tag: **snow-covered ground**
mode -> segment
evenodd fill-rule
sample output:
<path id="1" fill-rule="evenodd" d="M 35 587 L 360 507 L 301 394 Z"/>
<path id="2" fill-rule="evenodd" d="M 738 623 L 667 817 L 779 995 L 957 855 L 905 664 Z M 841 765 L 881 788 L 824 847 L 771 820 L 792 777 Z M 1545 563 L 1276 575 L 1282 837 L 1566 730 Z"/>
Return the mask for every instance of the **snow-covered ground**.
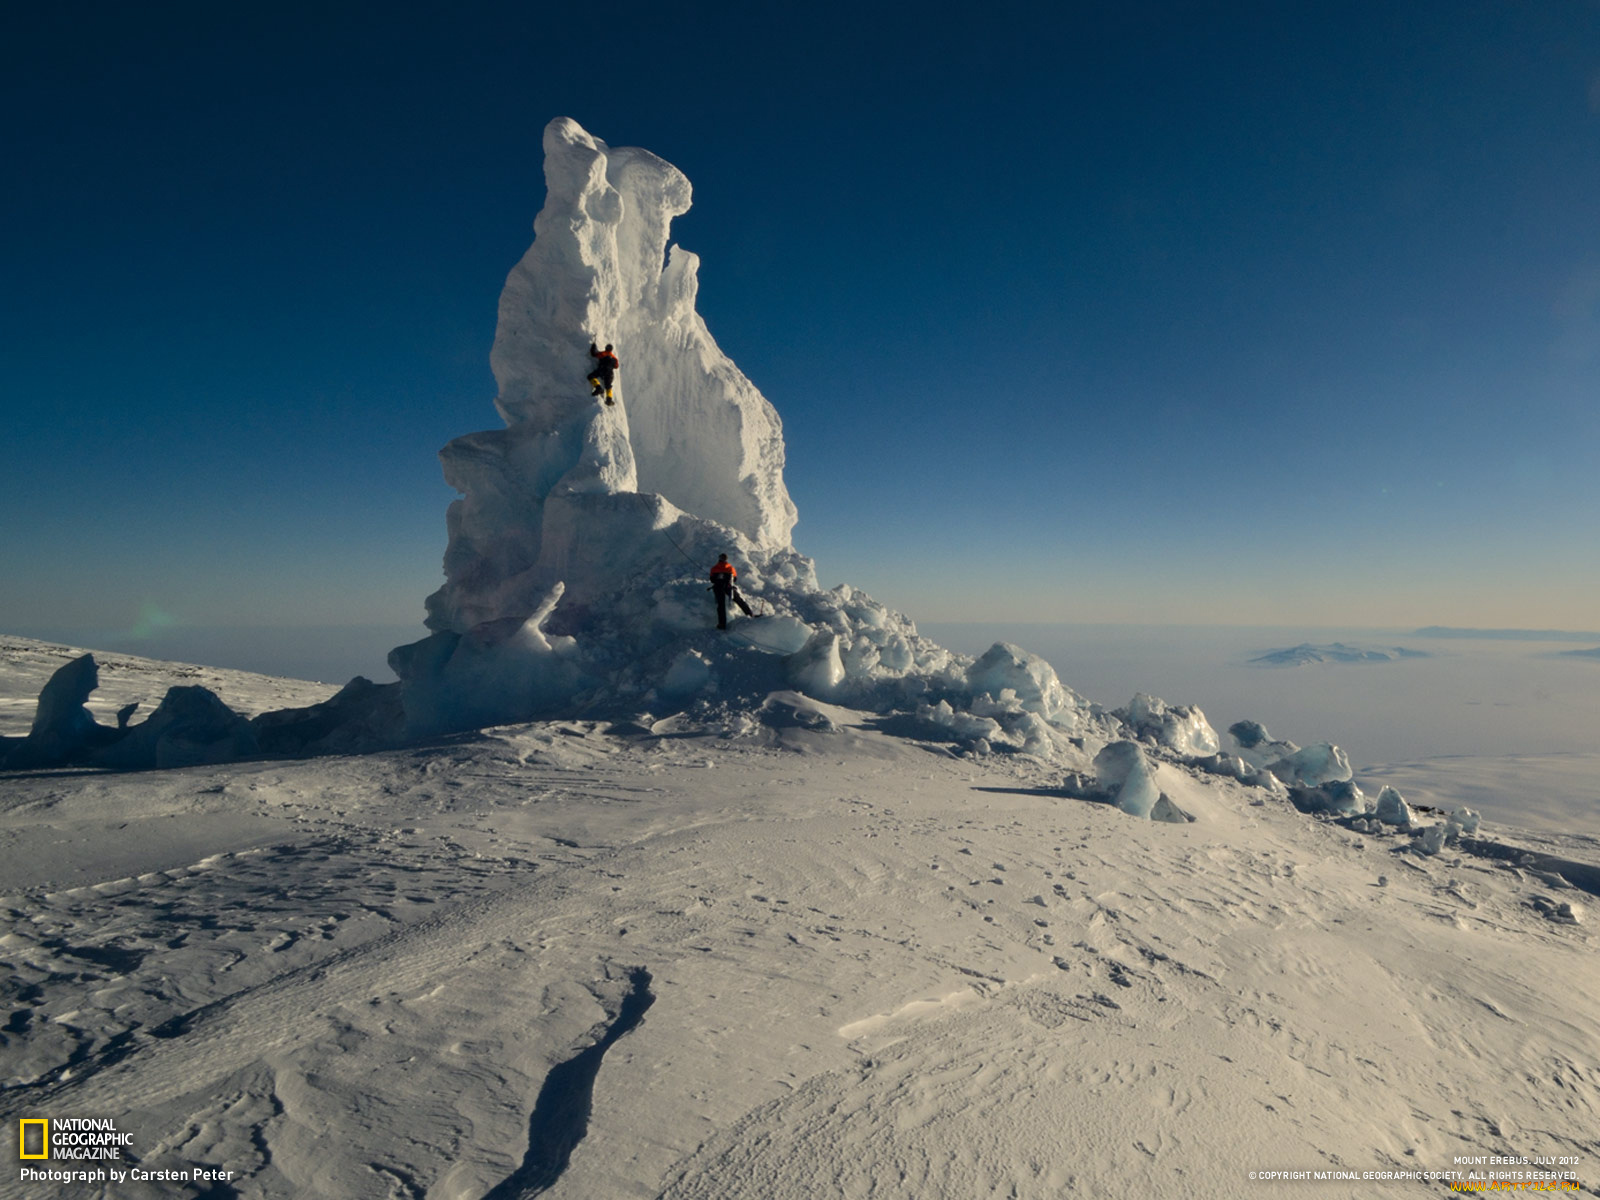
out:
<path id="1" fill-rule="evenodd" d="M 650 728 L 559 721 L 504 727 L 391 753 L 122 774 L 69 770 L 14 774 L 0 781 L 6 1117 L 110 1117 L 141 1167 L 191 1176 L 105 1185 L 24 1183 L 16 1163 L 0 1179 L 3 1196 L 623 1197 L 1429 1195 L 1440 1183 L 1363 1180 L 1363 1172 L 1469 1172 L 1491 1179 L 1558 1166 L 1594 1187 L 1600 1162 L 1600 1006 L 1592 896 L 1547 871 L 1449 850 L 1429 858 L 1402 836 L 1361 834 L 1231 780 L 1159 764 L 1158 784 L 1197 820 L 1158 824 L 1062 793 L 1060 768 L 1024 754 L 967 755 L 872 728 L 877 719 L 790 696 L 779 718 L 666 719 Z M 105 704 L 194 679 L 176 665 L 113 659 L 101 671 Z M 206 682 L 239 706 L 321 698 L 286 681 L 207 671 Z M 1600 839 L 1486 828 L 1489 838 L 1570 860 L 1600 864 Z M 37 687 L 37 653 L 7 641 L 10 713 Z M 1356 1172 L 1325 1184 L 1252 1179 L 1251 1172 Z M 223 1184 L 192 1178 L 199 1166 L 233 1173 Z"/>
<path id="2" fill-rule="evenodd" d="M 1502 824 L 1600 835 L 1600 672 L 1589 659 L 1562 656 L 1560 640 L 1456 637 L 1410 640 L 1413 631 L 1263 629 L 1255 628 L 918 623 L 922 632 L 956 651 L 977 652 L 998 638 L 1020 643 L 1050 662 L 1075 689 L 1101 703 L 1118 704 L 1140 689 L 1201 704 L 1218 730 L 1240 719 L 1266 719 L 1274 733 L 1299 740 L 1330 739 L 1346 749 L 1364 787 L 1392 783 L 1409 796 L 1416 790 L 1445 810 L 1464 803 Z M 1426 649 L 1427 656 L 1386 661 L 1313 663 L 1290 671 L 1251 664 L 1268 647 L 1286 645 L 1285 635 L 1363 645 L 1406 644 Z"/>

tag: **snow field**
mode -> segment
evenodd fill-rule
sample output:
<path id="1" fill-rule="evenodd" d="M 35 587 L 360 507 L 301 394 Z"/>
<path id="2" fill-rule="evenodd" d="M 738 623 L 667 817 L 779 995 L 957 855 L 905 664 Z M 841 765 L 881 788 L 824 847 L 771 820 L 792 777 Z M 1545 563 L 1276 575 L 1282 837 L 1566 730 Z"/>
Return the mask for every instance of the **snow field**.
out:
<path id="1" fill-rule="evenodd" d="M 881 734 L 873 717 L 789 693 L 756 720 L 671 718 L 650 729 L 567 722 L 514 726 L 384 755 L 87 777 L 52 773 L 8 780 L 0 831 L 10 844 L 40 846 L 64 829 L 99 843 L 99 874 L 69 867 L 7 879 L 8 932 L 0 951 L 12 1015 L 1 1059 L 15 1107 L 117 1117 L 148 1165 L 199 1163 L 235 1170 L 239 1195 L 483 1197 L 517 1174 L 528 1144 L 530 1112 L 551 1069 L 604 1037 L 641 967 L 655 999 L 639 1025 L 604 1051 L 586 1132 L 548 1196 L 890 1195 L 1231 1194 L 1258 1168 L 1439 1166 L 1459 1152 L 1593 1154 L 1600 1111 L 1593 926 L 1556 921 L 1537 902 L 1578 897 L 1511 863 L 1414 853 L 1407 838 L 1361 836 L 1236 781 L 1153 759 L 1156 784 L 1197 823 L 1157 824 L 1060 793 L 1058 768 L 1027 754 L 952 757 L 946 745 Z M 173 828 L 206 817 L 184 844 L 128 837 L 106 817 L 115 810 L 130 827 Z M 1564 853 L 1595 858 L 1594 843 L 1568 836 Z M 118 1195 L 195 1195 L 168 1183 Z"/>

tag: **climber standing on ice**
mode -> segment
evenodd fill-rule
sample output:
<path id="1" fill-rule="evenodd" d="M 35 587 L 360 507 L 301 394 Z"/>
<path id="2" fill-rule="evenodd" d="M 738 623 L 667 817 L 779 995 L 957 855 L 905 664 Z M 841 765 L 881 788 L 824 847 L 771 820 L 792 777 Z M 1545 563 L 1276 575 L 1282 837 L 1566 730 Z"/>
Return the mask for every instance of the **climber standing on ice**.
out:
<path id="1" fill-rule="evenodd" d="M 719 555 L 718 562 L 710 569 L 710 578 L 716 599 L 718 623 L 717 628 L 721 630 L 727 630 L 727 603 L 730 596 L 742 612 L 747 616 L 753 616 L 753 612 L 735 587 L 737 572 L 725 553 Z"/>
<path id="2" fill-rule="evenodd" d="M 596 344 L 592 341 L 589 348 L 589 355 L 597 361 L 596 366 L 587 378 L 592 387 L 592 395 L 597 397 L 604 394 L 606 405 L 613 405 L 613 382 L 619 363 L 612 344 L 607 344 L 603 351 L 596 348 Z"/>

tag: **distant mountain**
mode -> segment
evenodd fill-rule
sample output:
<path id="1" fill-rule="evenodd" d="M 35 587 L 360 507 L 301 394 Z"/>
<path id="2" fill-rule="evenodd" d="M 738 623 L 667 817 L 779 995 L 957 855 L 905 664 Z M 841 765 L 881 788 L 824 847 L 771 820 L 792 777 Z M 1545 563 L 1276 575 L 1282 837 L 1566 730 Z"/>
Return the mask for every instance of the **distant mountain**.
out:
<path id="1" fill-rule="evenodd" d="M 1320 646 L 1309 644 L 1271 651 L 1250 660 L 1254 664 L 1277 666 L 1295 666 L 1322 663 L 1362 663 L 1396 661 L 1400 659 L 1430 657 L 1427 653 L 1400 647 L 1378 648 L 1355 647 L 1337 643 Z"/>
<path id="2" fill-rule="evenodd" d="M 1562 651 L 1558 653 L 1563 656 L 1567 656 L 1600 659 L 1600 647 L 1596 647 L 1591 649 Z"/>
<path id="3" fill-rule="evenodd" d="M 1584 642 L 1600 640 L 1600 632 L 1587 632 L 1517 629 L 1484 629 L 1429 626 L 1417 630 L 1414 636 L 1420 637 L 1533 641 L 1571 641 Z"/>

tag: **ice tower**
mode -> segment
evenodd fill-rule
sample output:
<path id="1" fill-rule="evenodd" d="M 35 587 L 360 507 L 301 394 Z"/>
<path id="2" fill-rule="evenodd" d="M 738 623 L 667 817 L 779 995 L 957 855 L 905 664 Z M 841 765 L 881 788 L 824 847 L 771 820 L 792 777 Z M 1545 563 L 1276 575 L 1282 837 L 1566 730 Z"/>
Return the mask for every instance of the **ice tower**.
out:
<path id="1" fill-rule="evenodd" d="M 445 585 L 427 601 L 429 629 L 463 634 L 490 621 L 525 620 L 545 603 L 557 582 L 565 584 L 554 626 L 581 629 L 583 611 L 660 558 L 680 559 L 674 544 L 727 550 L 756 564 L 788 550 L 796 513 L 783 482 L 784 450 L 780 419 L 773 408 L 716 344 L 695 308 L 698 258 L 668 242 L 670 222 L 690 208 L 691 184 L 677 168 L 641 148 L 612 149 L 568 118 L 557 118 L 543 133 L 547 200 L 535 223 L 535 241 L 505 283 L 491 362 L 500 391 L 495 404 L 507 428 L 459 437 L 440 452 L 447 481 L 464 495 L 450 507 Z M 616 407 L 598 405 L 585 384 L 590 340 L 615 343 L 620 359 Z"/>
<path id="2" fill-rule="evenodd" d="M 760 706 L 789 689 L 882 712 L 916 713 L 932 732 L 1038 749 L 1060 745 L 1086 725 L 1089 707 L 1037 656 L 1000 644 L 975 663 L 919 636 L 913 623 L 847 585 L 820 591 L 812 563 L 790 544 L 796 513 L 785 486 L 782 427 L 774 409 L 715 343 L 695 308 L 698 258 L 668 242 L 670 222 L 690 207 L 690 182 L 673 166 L 640 148 L 613 149 L 564 117 L 544 130 L 547 200 L 535 223 L 535 241 L 505 283 L 491 359 L 505 428 L 458 437 L 440 453 L 447 481 L 463 494 L 449 509 L 444 585 L 427 600 L 428 638 L 390 652 L 401 683 L 406 737 L 560 714 L 677 711 L 701 702 Z M 724 551 L 764 613 L 749 629 L 716 632 L 705 572 Z M 586 383 L 590 342 L 614 343 L 620 360 L 615 407 L 598 404 Z"/>

